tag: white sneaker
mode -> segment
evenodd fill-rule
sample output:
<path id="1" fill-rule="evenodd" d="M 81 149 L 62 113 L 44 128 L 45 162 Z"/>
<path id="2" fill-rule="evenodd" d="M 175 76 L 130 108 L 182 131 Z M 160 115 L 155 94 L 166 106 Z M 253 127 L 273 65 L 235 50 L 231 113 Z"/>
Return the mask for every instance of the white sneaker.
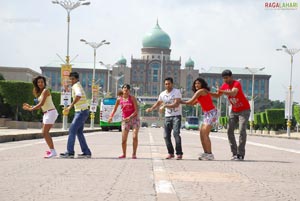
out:
<path id="1" fill-rule="evenodd" d="M 204 153 L 200 154 L 198 159 L 200 160 L 204 160 L 205 156 L 206 158 L 207 153 Z"/>
<path id="2" fill-rule="evenodd" d="M 234 160 L 238 160 L 238 156 L 237 155 L 233 155 L 231 158 L 231 160 L 236 161 Z"/>
<path id="3" fill-rule="evenodd" d="M 46 156 L 43 158 L 52 158 L 57 156 L 57 154 L 55 150 L 53 151 L 46 151 Z"/>
<path id="4" fill-rule="evenodd" d="M 201 160 L 214 160 L 214 155 L 212 154 L 204 153 L 200 155 L 198 159 Z"/>

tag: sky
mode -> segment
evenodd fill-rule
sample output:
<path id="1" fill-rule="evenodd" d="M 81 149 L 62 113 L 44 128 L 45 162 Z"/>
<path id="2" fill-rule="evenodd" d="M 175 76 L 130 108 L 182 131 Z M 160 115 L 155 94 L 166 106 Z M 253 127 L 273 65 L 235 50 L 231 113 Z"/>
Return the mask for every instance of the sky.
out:
<path id="1" fill-rule="evenodd" d="M 109 64 L 114 64 L 123 54 L 129 66 L 131 57 L 140 58 L 142 45 L 142 40 L 146 33 L 150 32 L 158 20 L 161 28 L 168 33 L 171 39 L 171 59 L 177 60 L 181 57 L 183 66 L 190 56 L 195 61 L 195 69 L 208 69 L 213 66 L 230 67 L 245 67 L 258 68 L 265 67 L 264 72 L 272 76 L 270 80 L 270 100 L 285 100 L 285 95 L 288 88 L 290 75 L 290 56 L 284 52 L 275 51 L 284 44 L 290 48 L 300 48 L 300 1 L 271 1 L 275 2 L 298 2 L 298 10 L 266 10 L 264 4 L 270 1 L 256 0 L 246 0 L 242 1 L 232 0 L 218 0 L 212 1 L 194 0 L 91 0 L 91 5 L 78 7 L 71 12 L 70 41 L 70 53 L 71 59 L 78 55 L 75 62 L 93 62 L 93 49 L 80 41 L 81 38 L 98 43 L 104 39 L 112 43 L 101 47 L 97 51 L 97 60 Z M 52 4 L 50 0 L 28 0 L 24 1 L 16 0 L 0 0 L 0 66 L 19 67 L 28 67 L 40 72 L 40 66 L 59 60 L 56 54 L 60 55 L 64 58 L 66 54 L 67 39 L 67 31 L 66 12 L 61 6 Z M 300 102 L 300 85 L 299 81 L 300 69 L 300 52 L 294 56 L 293 79 L 294 101 Z"/>

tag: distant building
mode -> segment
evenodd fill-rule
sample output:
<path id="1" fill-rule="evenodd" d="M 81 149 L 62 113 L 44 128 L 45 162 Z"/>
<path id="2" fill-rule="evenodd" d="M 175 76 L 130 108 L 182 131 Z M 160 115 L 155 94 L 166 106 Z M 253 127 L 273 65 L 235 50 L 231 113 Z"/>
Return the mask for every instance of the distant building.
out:
<path id="1" fill-rule="evenodd" d="M 72 62 L 72 71 L 75 71 L 79 73 L 79 78 L 80 82 L 85 90 L 86 91 L 91 93 L 92 78 L 93 72 L 93 63 L 79 62 Z M 52 90 L 56 91 L 60 91 L 61 89 L 61 66 L 62 62 L 53 62 L 41 67 L 40 67 L 42 74 L 48 78 L 51 85 Z M 95 75 L 95 81 L 102 89 L 106 91 L 107 90 L 108 82 L 108 72 L 106 68 L 98 63 L 96 64 Z M 111 82 L 110 85 L 111 87 Z"/>
<path id="2" fill-rule="evenodd" d="M 231 70 L 233 74 L 233 78 L 237 80 L 239 79 L 243 89 L 243 92 L 249 97 L 251 97 L 252 93 L 252 75 L 248 70 L 244 68 L 224 67 L 212 67 L 205 71 L 200 73 L 199 76 L 205 78 L 208 83 L 208 85 L 212 87 L 216 87 L 217 85 L 221 86 L 223 82 L 221 75 L 222 72 L 227 69 Z M 266 74 L 262 71 L 260 71 L 255 74 L 254 80 L 255 78 L 254 85 L 254 97 L 269 99 L 269 80 L 271 76 Z"/>
<path id="3" fill-rule="evenodd" d="M 221 86 L 222 82 L 221 74 L 223 70 L 228 69 L 232 70 L 235 79 L 241 79 L 243 89 L 247 96 L 251 96 L 252 86 L 252 76 L 246 68 L 216 67 L 212 67 L 204 72 L 199 72 L 200 68 L 196 68 L 194 61 L 190 58 L 185 62 L 185 66 L 181 69 L 181 57 L 176 60 L 171 59 L 171 40 L 169 35 L 163 31 L 157 22 L 155 26 L 150 32 L 146 34 L 142 40 L 141 56 L 138 58 L 131 56 L 131 67 L 127 66 L 127 60 L 123 56 L 118 60 L 113 68 L 109 69 L 97 63 L 96 70 L 96 81 L 102 88 L 103 93 L 109 91 L 113 97 L 116 95 L 116 91 L 120 90 L 121 86 L 125 83 L 129 83 L 132 87 L 132 93 L 151 101 L 159 95 L 161 89 L 164 90 L 164 84 L 163 80 L 167 77 L 172 77 L 174 81 L 174 87 L 181 89 L 184 98 L 193 97 L 192 87 L 193 81 L 200 76 L 207 80 L 209 86 L 214 87 L 217 81 Z M 73 63 L 73 71 L 77 71 L 80 75 L 80 81 L 87 92 L 91 90 L 93 63 Z M 52 90 L 60 90 L 60 62 L 54 62 L 41 67 L 42 74 L 50 78 Z M 254 87 L 255 96 L 263 98 L 269 98 L 269 80 L 271 76 L 265 74 L 262 70 L 255 75 L 255 83 Z M 133 88 L 136 87 L 139 89 L 135 92 Z M 149 97 L 150 99 L 144 98 Z"/>
<path id="4" fill-rule="evenodd" d="M 28 82 L 32 82 L 33 78 L 41 74 L 29 68 L 15 67 L 0 67 L 0 72 L 6 80 L 12 80 Z"/>

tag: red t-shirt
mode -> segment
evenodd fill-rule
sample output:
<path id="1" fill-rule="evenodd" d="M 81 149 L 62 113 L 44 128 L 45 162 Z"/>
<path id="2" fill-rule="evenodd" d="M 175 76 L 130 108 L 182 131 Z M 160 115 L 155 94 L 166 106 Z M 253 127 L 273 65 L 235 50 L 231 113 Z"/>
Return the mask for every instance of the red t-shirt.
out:
<path id="1" fill-rule="evenodd" d="M 238 91 L 235 97 L 231 96 L 228 96 L 228 98 L 230 102 L 232 105 L 232 111 L 235 112 L 240 112 L 245 110 L 249 110 L 250 109 L 250 105 L 249 102 L 245 96 L 242 89 L 240 82 L 233 80 L 234 81 L 230 84 L 225 83 L 219 88 L 222 90 L 224 90 L 229 91 L 233 89 L 231 88 L 237 88 L 238 90 Z"/>
<path id="2" fill-rule="evenodd" d="M 197 101 L 201 106 L 203 111 L 206 112 L 211 111 L 209 110 L 215 109 L 215 107 L 213 103 L 211 95 L 208 93 L 207 95 L 201 96 L 198 97 Z"/>

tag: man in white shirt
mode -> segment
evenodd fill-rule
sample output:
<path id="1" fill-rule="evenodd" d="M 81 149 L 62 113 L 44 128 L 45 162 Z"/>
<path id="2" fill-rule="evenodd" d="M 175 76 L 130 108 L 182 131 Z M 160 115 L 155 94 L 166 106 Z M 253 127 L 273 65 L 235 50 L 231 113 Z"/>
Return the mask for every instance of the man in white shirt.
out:
<path id="1" fill-rule="evenodd" d="M 173 129 L 173 135 L 175 139 L 176 145 L 175 149 L 176 149 L 177 160 L 181 160 L 183 155 L 181 143 L 180 129 L 181 127 L 181 119 L 182 109 L 180 103 L 180 101 L 182 97 L 181 93 L 179 89 L 173 88 L 173 79 L 170 77 L 166 78 L 165 78 L 164 82 L 166 90 L 160 93 L 159 97 L 157 101 L 152 107 L 147 109 L 146 112 L 151 112 L 155 109 L 159 107 L 159 111 L 161 112 L 165 109 L 164 135 L 165 142 L 168 150 L 168 155 L 165 159 L 170 159 L 174 158 L 174 150 L 173 145 L 171 139 L 171 133 Z"/>

